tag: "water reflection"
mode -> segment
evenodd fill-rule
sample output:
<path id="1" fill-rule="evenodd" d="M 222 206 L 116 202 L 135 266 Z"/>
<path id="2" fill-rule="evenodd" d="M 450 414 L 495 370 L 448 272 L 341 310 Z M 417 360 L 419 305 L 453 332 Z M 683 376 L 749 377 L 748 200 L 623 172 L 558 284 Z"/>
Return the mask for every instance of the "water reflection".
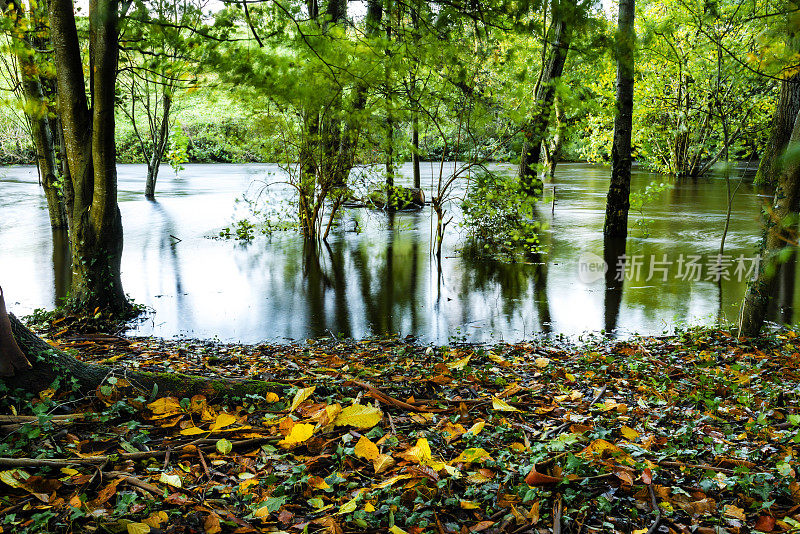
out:
<path id="1" fill-rule="evenodd" d="M 466 240 L 457 226 L 460 215 L 457 204 L 449 207 L 455 222 L 449 227 L 439 263 L 430 255 L 432 227 L 429 211 L 388 214 L 363 210 L 346 211 L 327 243 L 310 247 L 292 234 L 277 234 L 247 243 L 214 239 L 220 228 L 232 222 L 237 199 L 254 181 L 275 182 L 281 171 L 276 165 L 189 165 L 178 177 L 164 169 L 158 202 L 146 202 L 141 195 L 145 172 L 144 166 L 120 166 L 120 196 L 125 238 L 122 281 L 129 295 L 157 312 L 136 332 L 163 336 L 184 335 L 256 342 L 264 340 L 298 339 L 335 334 L 357 337 L 390 332 L 415 335 L 426 341 L 442 343 L 453 337 L 470 341 L 522 340 L 536 333 L 577 334 L 588 331 L 660 333 L 678 322 L 712 323 L 721 318 L 735 319 L 745 280 L 687 280 L 676 277 L 617 281 L 617 264 L 621 255 L 676 259 L 681 255 L 716 255 L 724 226 L 727 201 L 724 179 L 684 180 L 653 198 L 642 213 L 631 212 L 631 235 L 627 241 L 604 242 L 602 228 L 609 171 L 603 167 L 572 164 L 560 166 L 553 182 L 558 196 L 553 213 L 549 201 L 539 214 L 550 228 L 543 237 L 547 252 L 528 261 L 509 264 L 488 261 L 467 250 L 459 253 Z M 25 314 L 38 307 L 49 307 L 65 296 L 70 282 L 65 236 L 51 232 L 33 167 L 1 169 L 0 276 L 15 312 Z M 758 242 L 759 193 L 744 182 L 734 199 L 725 253 L 752 255 Z M 794 256 L 781 272 L 774 320 L 792 321 L 797 272 Z M 601 278 L 582 282 L 578 277 L 578 258 L 589 252 L 605 260 L 610 268 Z M 631 189 L 639 192 L 651 181 L 665 178 L 636 170 Z M 423 185 L 431 188 L 439 168 L 431 164 L 423 167 Z M 411 166 L 402 166 L 397 182 L 408 186 L 412 178 Z M 279 188 L 273 196 L 289 194 Z"/>

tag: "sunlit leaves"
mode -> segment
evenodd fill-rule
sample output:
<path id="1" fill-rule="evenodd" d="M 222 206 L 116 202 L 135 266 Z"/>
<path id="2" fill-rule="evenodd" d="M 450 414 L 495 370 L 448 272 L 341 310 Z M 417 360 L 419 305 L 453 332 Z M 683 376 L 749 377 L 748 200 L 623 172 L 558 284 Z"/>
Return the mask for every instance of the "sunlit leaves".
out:
<path id="1" fill-rule="evenodd" d="M 382 419 L 383 415 L 380 409 L 371 406 L 365 405 L 354 404 L 343 409 L 336 417 L 334 424 L 337 426 L 350 426 L 361 429 L 368 429 L 373 427 L 379 423 Z"/>
<path id="2" fill-rule="evenodd" d="M 296 393 L 294 397 L 290 408 L 290 412 L 295 411 L 299 406 L 299 405 L 305 401 L 312 395 L 316 388 L 316 386 L 312 386 L 307 388 L 300 388 Z"/>

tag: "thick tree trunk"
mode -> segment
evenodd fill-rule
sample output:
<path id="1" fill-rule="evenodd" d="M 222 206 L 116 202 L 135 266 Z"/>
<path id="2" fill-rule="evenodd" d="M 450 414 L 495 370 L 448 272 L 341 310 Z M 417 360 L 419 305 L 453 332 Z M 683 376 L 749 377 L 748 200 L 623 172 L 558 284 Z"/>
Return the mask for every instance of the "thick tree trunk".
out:
<path id="1" fill-rule="evenodd" d="M 614 136 L 612 150 L 612 175 L 607 200 L 604 237 L 623 238 L 627 236 L 631 170 L 631 145 L 634 78 L 634 55 L 636 38 L 634 28 L 635 0 L 620 0 L 619 6 L 617 46 L 617 107 L 614 125 Z"/>
<path id="2" fill-rule="evenodd" d="M 792 132 L 785 152 L 793 154 L 792 160 L 784 163 L 778 176 L 772 209 L 766 211 L 764 218 L 766 228 L 761 247 L 762 256 L 757 277 L 748 287 L 742 307 L 739 325 L 740 335 L 753 337 L 759 333 L 766 316 L 769 303 L 772 298 L 778 277 L 776 275 L 780 269 L 778 258 L 780 251 L 789 244 L 797 241 L 795 219 L 797 214 L 800 197 L 800 160 L 797 156 L 800 144 L 800 114 L 796 114 Z"/>
<path id="3" fill-rule="evenodd" d="M 795 118 L 800 110 L 800 74 L 795 74 L 781 81 L 781 89 L 775 113 L 773 119 L 773 127 L 768 141 L 765 146 L 761 161 L 755 179 L 754 183 L 762 185 L 774 185 L 775 178 L 781 174 L 781 159 L 791 136 Z"/>
<path id="4" fill-rule="evenodd" d="M 541 146 L 545 136 L 552 109 L 556 86 L 562 74 L 571 39 L 573 20 L 571 20 L 574 15 L 571 0 L 552 0 L 552 19 L 548 33 L 550 40 L 550 50 L 549 59 L 542 67 L 542 74 L 534 96 L 537 108 L 534 115 L 526 125 L 523 130 L 525 140 L 523 146 L 519 169 L 519 178 L 523 189 L 529 196 L 538 196 L 541 192 L 541 182 L 538 172 L 538 167 L 541 155 Z"/>
<path id="5" fill-rule="evenodd" d="M 41 182 L 47 202 L 50 221 L 53 229 L 67 228 L 67 218 L 62 194 L 58 186 L 58 171 L 56 163 L 54 138 L 48 117 L 48 107 L 45 98 L 45 90 L 34 58 L 35 48 L 45 49 L 47 45 L 42 38 L 25 35 L 26 30 L 39 24 L 40 8 L 31 6 L 29 19 L 18 3 L 0 0 L 0 11 L 4 12 L 7 18 L 15 22 L 11 34 L 18 51 L 15 55 L 18 63 L 22 90 L 25 100 L 25 113 L 31 128 L 32 139 L 36 154 L 36 160 Z"/>
<path id="6" fill-rule="evenodd" d="M 72 297 L 86 309 L 102 308 L 115 313 L 126 313 L 130 307 L 123 292 L 120 272 L 123 241 L 121 218 L 117 202 L 114 102 L 118 55 L 118 0 L 90 0 L 89 59 L 91 110 L 87 104 L 82 61 L 72 3 L 68 0 L 52 0 L 50 4 L 50 27 L 56 65 L 60 115 L 66 154 L 74 193 L 70 239 L 73 257 Z"/>

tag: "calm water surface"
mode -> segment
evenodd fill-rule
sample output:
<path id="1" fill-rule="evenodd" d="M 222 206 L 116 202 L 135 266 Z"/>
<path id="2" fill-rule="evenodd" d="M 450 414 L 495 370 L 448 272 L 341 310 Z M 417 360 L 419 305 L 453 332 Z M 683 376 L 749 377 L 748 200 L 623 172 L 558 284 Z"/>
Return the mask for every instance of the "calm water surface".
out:
<path id="1" fill-rule="evenodd" d="M 156 310 L 134 333 L 162 336 L 185 336 L 249 342 L 293 340 L 339 333 L 355 337 L 386 333 L 414 334 L 426 342 L 444 343 L 454 337 L 471 341 L 521 340 L 538 333 L 573 335 L 604 330 L 624 335 L 634 332 L 653 334 L 671 330 L 676 324 L 707 324 L 736 317 L 746 282 L 735 274 L 736 261 L 727 270 L 730 280 L 706 280 L 706 269 L 698 282 L 677 277 L 677 259 L 696 255 L 716 256 L 725 221 L 727 188 L 720 177 L 678 183 L 660 193 L 643 209 L 650 236 L 636 226 L 626 246 L 629 257 L 641 256 L 641 276 L 621 284 L 612 280 L 615 266 L 608 276 L 579 275 L 579 263 L 603 257 L 602 223 L 610 169 L 586 164 L 562 164 L 538 211 L 549 227 L 543 238 L 548 251 L 540 263 L 502 264 L 459 255 L 467 234 L 459 225 L 458 201 L 450 205 L 454 219 L 448 229 L 441 266 L 429 255 L 432 226 L 430 211 L 389 215 L 363 210 L 348 210 L 326 245 L 313 254 L 294 233 L 260 237 L 247 244 L 211 238 L 243 212 L 236 200 L 246 192 L 254 193 L 263 183 L 280 181 L 281 171 L 277 165 L 189 165 L 177 176 L 168 168 L 162 169 L 155 203 L 143 199 L 144 165 L 119 166 L 119 196 L 124 229 L 123 285 L 135 301 Z M 45 202 L 33 167 L 0 167 L 0 277 L 10 309 L 21 316 L 37 308 L 52 308 L 68 287 L 68 269 L 63 242 L 50 232 Z M 744 182 L 734 197 L 725 253 L 752 258 L 759 236 L 758 213 L 766 197 Z M 774 319 L 792 322 L 795 272 L 793 261 L 784 273 Z M 665 283 L 659 270 L 647 281 L 651 258 L 662 260 L 672 261 Z M 664 181 L 663 177 L 635 171 L 632 190 L 641 191 L 650 181 Z M 423 179 L 431 189 L 439 166 L 423 164 Z M 269 190 L 273 202 L 289 193 L 278 185 Z M 405 165 L 399 183 L 410 183 L 411 167 Z M 632 211 L 631 224 L 642 216 Z M 555 207 L 550 203 L 555 186 Z"/>

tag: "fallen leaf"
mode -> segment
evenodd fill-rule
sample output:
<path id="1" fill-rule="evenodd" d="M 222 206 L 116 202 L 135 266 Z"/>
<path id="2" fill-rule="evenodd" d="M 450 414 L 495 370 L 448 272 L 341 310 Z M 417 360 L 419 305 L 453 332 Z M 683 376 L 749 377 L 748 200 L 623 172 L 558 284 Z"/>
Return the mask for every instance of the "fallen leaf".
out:
<path id="1" fill-rule="evenodd" d="M 553 477 L 548 475 L 542 474 L 537 472 L 534 467 L 528 474 L 525 479 L 526 483 L 531 486 L 536 486 L 556 484 L 561 482 L 562 478 L 558 477 Z"/>
<path id="2" fill-rule="evenodd" d="M 744 509 L 738 507 L 734 505 L 726 505 L 723 509 L 723 514 L 727 517 L 738 519 L 743 521 L 747 520 L 744 513 Z"/>
<path id="3" fill-rule="evenodd" d="M 368 429 L 373 427 L 379 423 L 382 419 L 383 415 L 380 409 L 366 405 L 354 404 L 343 409 L 336 417 L 334 424 L 337 426 L 350 426 L 361 429 Z"/>
<path id="4" fill-rule="evenodd" d="M 357 443 L 354 449 L 355 455 L 370 461 L 376 459 L 380 454 L 378 447 L 368 438 L 366 436 L 362 436 Z"/>
<path id="5" fill-rule="evenodd" d="M 284 439 L 278 442 L 278 444 L 284 447 L 289 447 L 307 441 L 313 434 L 315 430 L 315 425 L 305 423 L 301 423 L 293 426 L 288 436 Z"/>
<path id="6" fill-rule="evenodd" d="M 296 393 L 293 400 L 289 411 L 291 412 L 295 411 L 300 404 L 306 400 L 312 395 L 316 388 L 316 386 L 311 386 L 311 387 L 299 389 Z"/>
<path id="7" fill-rule="evenodd" d="M 236 422 L 236 418 L 233 414 L 221 413 L 216 418 L 215 422 L 211 425 L 210 430 L 213 431 L 221 429 L 231 425 Z"/>
<path id="8" fill-rule="evenodd" d="M 519 411 L 518 409 L 510 405 L 504 401 L 496 397 L 492 397 L 492 405 L 493 409 L 500 411 L 513 412 Z"/>
<path id="9" fill-rule="evenodd" d="M 492 460 L 492 459 L 488 452 L 481 448 L 469 448 L 464 451 L 456 458 L 450 462 L 451 464 L 462 463 L 475 463 L 487 460 Z"/>
<path id="10" fill-rule="evenodd" d="M 132 522 L 126 524 L 127 534 L 149 534 L 151 531 L 151 527 L 144 523 Z"/>
<path id="11" fill-rule="evenodd" d="M 159 478 L 159 482 L 178 488 L 182 488 L 182 481 L 178 475 L 170 475 L 162 472 Z"/>
<path id="12" fill-rule="evenodd" d="M 216 442 L 216 447 L 217 451 L 224 455 L 230 453 L 232 450 L 232 446 L 231 442 L 226 439 L 222 438 Z"/>
<path id="13" fill-rule="evenodd" d="M 466 357 L 455 362 L 447 363 L 447 367 L 452 370 L 463 370 L 469 362 L 472 356 L 466 356 Z"/>

